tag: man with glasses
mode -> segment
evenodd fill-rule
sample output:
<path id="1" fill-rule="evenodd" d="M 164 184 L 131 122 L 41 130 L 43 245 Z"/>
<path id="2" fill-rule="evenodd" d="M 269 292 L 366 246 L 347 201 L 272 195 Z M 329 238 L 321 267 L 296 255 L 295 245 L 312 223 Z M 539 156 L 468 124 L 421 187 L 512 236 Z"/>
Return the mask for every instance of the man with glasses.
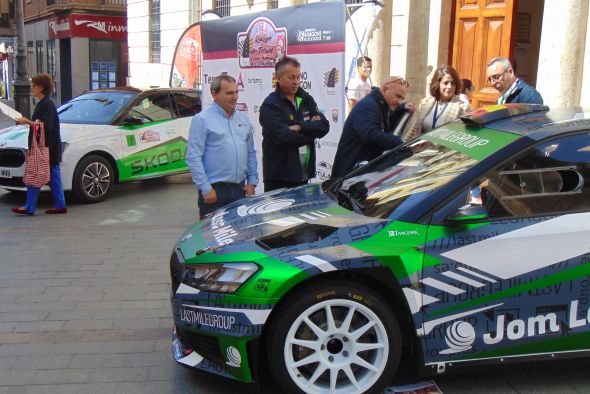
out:
<path id="1" fill-rule="evenodd" d="M 391 133 L 396 127 L 406 111 L 413 113 L 415 109 L 414 103 L 402 103 L 405 99 L 409 85 L 404 78 L 397 76 L 390 76 L 385 79 L 379 88 L 373 88 L 370 94 L 356 104 L 346 119 L 337 150 L 331 174 L 332 178 L 342 177 L 354 169 L 355 165 L 363 161 L 370 161 L 382 154 L 386 150 L 391 149 L 401 144 L 402 140 L 397 136 Z"/>
<path id="2" fill-rule="evenodd" d="M 494 57 L 487 65 L 487 78 L 489 83 L 500 92 L 500 96 L 497 100 L 497 104 L 514 103 L 543 104 L 543 99 L 539 92 L 529 85 L 520 79 L 516 77 L 515 72 L 509 60 L 502 57 Z"/>

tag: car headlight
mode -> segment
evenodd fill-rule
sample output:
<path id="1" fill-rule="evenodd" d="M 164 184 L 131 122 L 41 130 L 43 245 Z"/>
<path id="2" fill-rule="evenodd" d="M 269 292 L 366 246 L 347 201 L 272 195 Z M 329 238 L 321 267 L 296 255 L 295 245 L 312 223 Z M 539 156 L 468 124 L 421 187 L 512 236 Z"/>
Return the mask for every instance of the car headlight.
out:
<path id="1" fill-rule="evenodd" d="M 205 291 L 228 293 L 233 293 L 258 270 L 258 265 L 251 263 L 226 263 L 218 264 L 208 264 L 186 265 L 186 271 L 183 279 L 183 283 L 195 288 Z"/>

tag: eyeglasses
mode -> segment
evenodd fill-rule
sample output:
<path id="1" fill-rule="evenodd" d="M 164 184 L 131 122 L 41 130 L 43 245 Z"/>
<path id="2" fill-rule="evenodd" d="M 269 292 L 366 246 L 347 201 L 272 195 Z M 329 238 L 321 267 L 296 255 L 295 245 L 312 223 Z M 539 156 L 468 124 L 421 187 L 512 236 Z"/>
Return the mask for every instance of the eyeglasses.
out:
<path id="1" fill-rule="evenodd" d="M 489 83 L 493 83 L 493 82 L 498 80 L 510 69 L 505 69 L 502 73 L 491 75 L 493 76 L 488 77 L 488 81 Z"/>
<path id="2" fill-rule="evenodd" d="M 402 77 L 398 77 L 385 84 L 385 86 L 390 84 L 397 83 L 402 85 L 406 87 L 407 89 L 410 86 L 408 81 Z"/>

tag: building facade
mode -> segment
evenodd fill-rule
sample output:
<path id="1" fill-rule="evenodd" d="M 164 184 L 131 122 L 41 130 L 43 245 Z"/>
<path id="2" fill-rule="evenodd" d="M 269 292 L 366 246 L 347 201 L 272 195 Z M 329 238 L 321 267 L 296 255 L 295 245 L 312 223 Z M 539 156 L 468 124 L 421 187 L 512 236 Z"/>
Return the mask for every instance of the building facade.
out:
<path id="1" fill-rule="evenodd" d="M 54 98 L 57 103 L 62 103 L 90 89 L 119 86 L 126 84 L 128 66 L 127 39 L 126 0 L 26 0 L 24 4 L 25 36 L 27 51 L 27 65 L 29 77 L 44 72 L 53 76 L 56 87 Z"/>
<path id="2" fill-rule="evenodd" d="M 518 76 L 537 88 L 550 106 L 590 105 L 590 33 L 589 0 L 386 0 L 370 33 L 370 40 L 365 53 L 373 59 L 373 84 L 377 86 L 386 75 L 403 75 L 411 82 L 410 99 L 417 101 L 426 95 L 432 72 L 441 64 L 450 64 L 458 70 L 462 78 L 470 78 L 476 89 L 473 106 L 480 106 L 495 102 L 498 92 L 487 83 L 485 72 L 487 61 L 496 56 L 508 57 L 516 63 Z M 128 0 L 129 36 L 129 84 L 139 86 L 167 86 L 176 43 L 185 29 L 211 11 L 222 17 L 314 2 L 313 0 L 177 0 L 173 1 L 153 0 Z M 345 0 L 347 4 L 361 3 L 357 0 Z"/>

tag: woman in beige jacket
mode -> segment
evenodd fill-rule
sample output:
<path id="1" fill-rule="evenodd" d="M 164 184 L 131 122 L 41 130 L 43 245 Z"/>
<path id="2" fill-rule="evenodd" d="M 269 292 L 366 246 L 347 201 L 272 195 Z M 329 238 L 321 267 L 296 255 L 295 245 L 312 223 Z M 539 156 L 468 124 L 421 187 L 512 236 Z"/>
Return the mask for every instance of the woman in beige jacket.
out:
<path id="1" fill-rule="evenodd" d="M 413 115 L 409 130 L 403 138 L 404 142 L 409 141 L 420 136 L 422 134 L 456 119 L 465 113 L 471 111 L 471 106 L 461 101 L 458 94 L 461 86 L 461 80 L 456 70 L 448 65 L 442 65 L 436 70 L 430 83 L 430 96 L 422 100 L 419 105 L 418 109 Z"/>

